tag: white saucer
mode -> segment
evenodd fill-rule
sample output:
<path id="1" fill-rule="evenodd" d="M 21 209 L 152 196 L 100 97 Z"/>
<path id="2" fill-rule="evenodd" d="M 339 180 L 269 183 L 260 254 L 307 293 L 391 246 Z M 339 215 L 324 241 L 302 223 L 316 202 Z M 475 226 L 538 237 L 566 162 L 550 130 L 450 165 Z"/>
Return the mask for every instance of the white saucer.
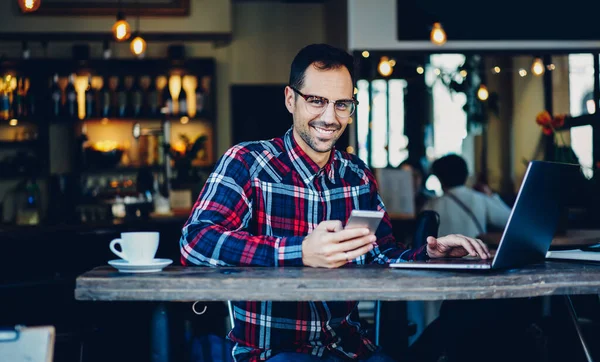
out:
<path id="1" fill-rule="evenodd" d="M 163 270 L 167 266 L 174 262 L 170 259 L 154 259 L 150 262 L 141 264 L 132 264 L 125 260 L 121 259 L 116 259 L 108 261 L 108 265 L 109 264 L 117 269 L 121 272 L 128 273 L 145 273 L 158 272 Z"/>

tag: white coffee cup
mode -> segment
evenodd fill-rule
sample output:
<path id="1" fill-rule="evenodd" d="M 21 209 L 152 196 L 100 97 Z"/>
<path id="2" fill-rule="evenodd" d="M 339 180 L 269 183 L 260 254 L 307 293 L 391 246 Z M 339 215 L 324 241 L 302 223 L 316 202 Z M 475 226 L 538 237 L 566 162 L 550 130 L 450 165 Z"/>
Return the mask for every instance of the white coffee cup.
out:
<path id="1" fill-rule="evenodd" d="M 109 246 L 111 251 L 116 255 L 132 264 L 143 264 L 153 261 L 159 245 L 159 232 L 122 232 L 120 237 L 111 241 Z M 121 251 L 116 249 L 116 245 L 120 246 Z"/>

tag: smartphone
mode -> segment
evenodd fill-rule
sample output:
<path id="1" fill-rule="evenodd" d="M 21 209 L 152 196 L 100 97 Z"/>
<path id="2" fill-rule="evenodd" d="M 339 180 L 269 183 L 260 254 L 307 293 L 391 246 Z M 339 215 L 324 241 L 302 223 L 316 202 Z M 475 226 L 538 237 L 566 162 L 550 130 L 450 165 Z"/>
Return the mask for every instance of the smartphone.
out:
<path id="1" fill-rule="evenodd" d="M 346 229 L 351 228 L 365 227 L 369 229 L 374 235 L 384 215 L 383 211 L 356 210 L 352 210 L 351 214 L 349 218 L 345 227 Z"/>

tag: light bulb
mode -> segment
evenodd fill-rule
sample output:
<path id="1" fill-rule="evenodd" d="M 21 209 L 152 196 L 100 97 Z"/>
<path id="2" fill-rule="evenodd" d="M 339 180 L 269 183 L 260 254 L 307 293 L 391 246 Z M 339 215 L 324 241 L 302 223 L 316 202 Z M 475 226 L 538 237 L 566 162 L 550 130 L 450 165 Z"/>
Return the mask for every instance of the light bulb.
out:
<path id="1" fill-rule="evenodd" d="M 531 70 L 533 74 L 534 74 L 538 76 L 542 75 L 545 71 L 544 65 L 541 59 L 539 58 L 535 58 L 532 64 Z"/>
<path id="2" fill-rule="evenodd" d="M 477 92 L 477 96 L 479 100 L 484 101 L 486 101 L 489 97 L 489 93 L 486 86 L 482 84 L 481 84 Z"/>
<path id="3" fill-rule="evenodd" d="M 112 32 L 115 39 L 119 42 L 128 40 L 131 36 L 131 28 L 129 23 L 125 20 L 125 16 L 121 11 L 117 15 L 117 20 L 112 27 Z"/>
<path id="4" fill-rule="evenodd" d="M 380 58 L 380 62 L 378 66 L 378 71 L 382 76 L 386 77 L 392 74 L 393 70 L 393 67 L 390 62 L 388 57 L 384 56 Z"/>
<path id="5" fill-rule="evenodd" d="M 18 4 L 20 8 L 23 13 L 28 13 L 35 12 L 40 7 L 41 1 L 42 0 L 18 0 Z"/>
<path id="6" fill-rule="evenodd" d="M 140 56 L 144 54 L 146 50 L 147 46 L 146 42 L 141 36 L 137 36 L 131 41 L 130 46 L 130 48 L 133 54 L 137 56 Z"/>
<path id="7" fill-rule="evenodd" d="M 433 27 L 430 34 L 430 38 L 432 43 L 438 45 L 442 45 L 446 43 L 447 39 L 446 33 L 439 22 L 433 23 Z"/>

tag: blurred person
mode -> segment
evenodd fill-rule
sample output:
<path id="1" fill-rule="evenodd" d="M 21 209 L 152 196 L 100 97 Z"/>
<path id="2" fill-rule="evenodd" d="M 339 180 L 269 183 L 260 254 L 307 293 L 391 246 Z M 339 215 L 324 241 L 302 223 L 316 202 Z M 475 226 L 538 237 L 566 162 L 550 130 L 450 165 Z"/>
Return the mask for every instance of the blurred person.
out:
<path id="1" fill-rule="evenodd" d="M 424 204 L 423 209 L 436 211 L 440 216 L 439 234 L 444 235 L 455 233 L 473 237 L 485 234 L 490 226 L 500 229 L 504 228 L 510 215 L 511 209 L 501 198 L 487 187 L 485 193 L 474 190 L 466 185 L 469 173 L 467 163 L 460 155 L 451 154 L 442 157 L 432 163 L 431 170 L 432 174 L 436 176 L 442 185 L 443 195 L 429 200 Z"/>
<path id="2" fill-rule="evenodd" d="M 411 172 L 413 179 L 413 187 L 415 198 L 415 210 L 417 214 L 423 207 L 427 201 L 435 197 L 435 193 L 427 188 L 425 185 L 426 177 L 427 176 L 424 168 L 419 160 L 408 159 L 399 164 L 399 168 L 406 171 Z"/>

